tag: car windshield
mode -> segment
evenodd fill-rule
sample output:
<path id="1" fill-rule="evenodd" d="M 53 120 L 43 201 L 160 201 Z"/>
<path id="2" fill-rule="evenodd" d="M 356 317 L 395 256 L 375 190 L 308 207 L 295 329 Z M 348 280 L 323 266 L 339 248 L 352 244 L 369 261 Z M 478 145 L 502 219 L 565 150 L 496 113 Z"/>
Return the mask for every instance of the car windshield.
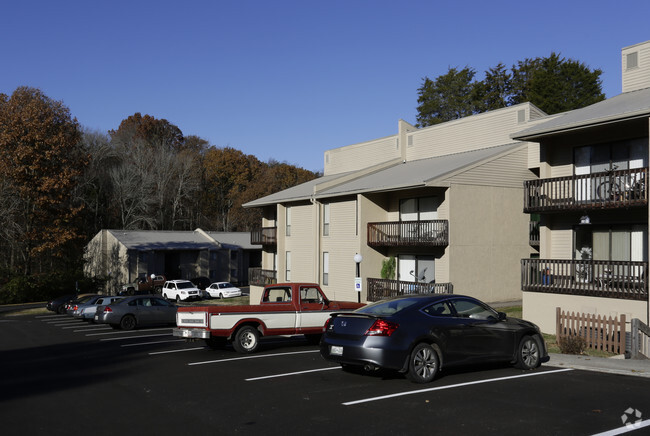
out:
<path id="1" fill-rule="evenodd" d="M 362 313 L 380 316 L 389 316 L 397 313 L 423 300 L 420 299 L 412 298 L 403 298 L 401 299 L 381 301 L 364 307 L 357 310 L 357 312 Z"/>
<path id="2" fill-rule="evenodd" d="M 177 283 L 177 289 L 183 289 L 192 288 L 195 286 L 190 282 L 181 282 Z"/>

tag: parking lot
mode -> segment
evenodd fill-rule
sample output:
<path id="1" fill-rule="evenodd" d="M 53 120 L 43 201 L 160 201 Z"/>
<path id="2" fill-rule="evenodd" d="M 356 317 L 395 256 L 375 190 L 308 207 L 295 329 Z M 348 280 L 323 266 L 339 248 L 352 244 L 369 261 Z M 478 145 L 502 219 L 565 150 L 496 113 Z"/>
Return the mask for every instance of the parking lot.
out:
<path id="1" fill-rule="evenodd" d="M 541 434 L 596 434 L 609 431 L 634 431 L 623 424 L 650 418 L 650 379 L 557 368 L 548 364 L 535 371 L 522 371 L 506 366 L 471 367 L 442 372 L 432 384 L 414 385 L 399 374 L 359 374 L 346 372 L 322 359 L 317 348 L 300 337 L 266 338 L 260 352 L 244 357 L 231 349 L 211 350 L 199 342 L 188 343 L 173 337 L 169 327 L 141 329 L 125 332 L 76 320 L 64 315 L 0 317 L 1 380 L 0 385 L 0 415 L 4 434 L 130 434 L 186 434 L 196 432 L 216 434 L 280 434 L 304 432 L 315 434 Z"/>

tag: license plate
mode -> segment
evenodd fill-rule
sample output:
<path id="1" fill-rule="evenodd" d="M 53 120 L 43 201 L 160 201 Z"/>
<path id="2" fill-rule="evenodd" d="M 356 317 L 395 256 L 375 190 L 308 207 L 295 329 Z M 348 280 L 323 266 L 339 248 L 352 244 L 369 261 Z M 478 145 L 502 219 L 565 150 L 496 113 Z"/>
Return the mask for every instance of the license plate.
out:
<path id="1" fill-rule="evenodd" d="M 191 337 L 192 333 L 191 331 L 187 330 L 183 330 L 182 333 L 182 337 L 189 337 L 187 338 Z"/>
<path id="2" fill-rule="evenodd" d="M 331 346 L 330 350 L 330 354 L 332 355 L 336 355 L 341 356 L 343 353 L 343 347 L 341 346 Z"/>

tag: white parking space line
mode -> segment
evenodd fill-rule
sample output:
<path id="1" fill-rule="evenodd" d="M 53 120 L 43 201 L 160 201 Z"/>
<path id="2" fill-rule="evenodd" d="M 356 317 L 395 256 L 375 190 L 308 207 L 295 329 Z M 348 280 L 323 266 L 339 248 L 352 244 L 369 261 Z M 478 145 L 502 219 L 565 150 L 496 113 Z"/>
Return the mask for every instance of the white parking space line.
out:
<path id="1" fill-rule="evenodd" d="M 112 330 L 111 327 L 101 326 L 93 326 L 91 327 L 95 327 L 89 331 L 97 331 Z M 81 327 L 83 328 L 79 330 L 74 330 L 72 331 L 76 333 L 79 332 L 87 333 L 88 331 L 87 327 L 85 328 Z"/>
<path id="2" fill-rule="evenodd" d="M 128 334 L 133 333 L 138 331 L 128 330 L 124 330 L 120 331 L 114 330 L 108 333 L 103 333 L 89 334 L 85 336 L 89 336 L 108 335 L 115 334 Z M 169 328 L 160 328 L 156 329 L 148 329 L 147 332 L 156 331 L 166 330 L 170 330 L 170 335 L 171 333 L 171 329 Z"/>
<path id="3" fill-rule="evenodd" d="M 338 366 L 339 367 L 330 367 L 311 370 L 300 371 L 288 373 L 272 375 L 245 379 L 245 381 L 255 381 L 273 378 L 284 377 L 304 374 L 309 373 L 324 371 L 339 369 L 342 367 Z"/>
<path id="4" fill-rule="evenodd" d="M 177 340 L 172 340 L 156 341 L 144 342 L 132 344 L 124 344 L 120 346 L 122 347 L 143 346 L 148 345 L 152 345 L 165 343 L 184 342 L 186 341 L 183 339 L 179 339 Z"/>
<path id="5" fill-rule="evenodd" d="M 150 352 L 149 355 L 154 355 L 167 354 L 184 352 L 189 351 L 204 350 L 208 347 L 195 347 L 193 348 L 183 349 L 177 350 L 173 350 L 157 352 Z"/>
<path id="6" fill-rule="evenodd" d="M 271 357 L 283 356 L 290 355 L 312 353 L 317 353 L 321 350 L 308 350 L 310 351 L 291 352 L 285 353 L 265 354 L 261 354 L 250 356 L 241 357 L 224 359 L 207 361 L 188 363 L 188 366 L 200 365 L 205 364 L 220 363 L 240 360 L 255 359 Z"/>
<path id="7" fill-rule="evenodd" d="M 47 321 L 47 323 L 52 325 L 55 326 L 59 326 L 76 324 L 80 324 L 81 322 L 82 321 L 74 320 L 57 320 L 55 321 Z"/>
<path id="8" fill-rule="evenodd" d="M 76 324 L 62 327 L 62 329 L 67 329 L 80 328 L 84 329 L 91 328 L 99 328 L 97 327 L 106 328 L 106 327 L 111 328 L 108 326 L 99 324 L 88 324 L 85 323 L 81 324 Z"/>
<path id="9" fill-rule="evenodd" d="M 441 390 L 458 388 L 472 385 L 502 381 L 510 380 L 527 377 L 539 376 L 553 374 L 561 372 L 571 371 L 574 369 L 568 368 L 564 369 L 538 372 L 520 375 L 481 380 L 476 381 L 436 387 L 392 394 L 364 399 L 342 403 L 343 405 L 347 406 L 393 398 L 410 395 L 412 395 Z"/>
<path id="10" fill-rule="evenodd" d="M 51 315 L 42 315 L 34 317 L 37 319 L 45 320 L 43 319 L 59 318 L 62 316 L 60 315 L 53 314 Z"/>
<path id="11" fill-rule="evenodd" d="M 593 435 L 591 436 L 613 436 L 630 432 L 638 430 L 638 429 L 650 426 L 650 420 L 647 420 L 633 423 L 629 423 L 625 426 Z"/>
<path id="12" fill-rule="evenodd" d="M 153 335 L 146 335 L 130 336 L 126 336 L 115 338 L 108 338 L 100 339 L 100 341 L 116 341 L 133 339 L 142 338 L 147 338 L 165 336 L 169 336 L 169 334 L 155 334 Z M 90 335 L 85 335 L 88 336 L 92 336 Z"/>

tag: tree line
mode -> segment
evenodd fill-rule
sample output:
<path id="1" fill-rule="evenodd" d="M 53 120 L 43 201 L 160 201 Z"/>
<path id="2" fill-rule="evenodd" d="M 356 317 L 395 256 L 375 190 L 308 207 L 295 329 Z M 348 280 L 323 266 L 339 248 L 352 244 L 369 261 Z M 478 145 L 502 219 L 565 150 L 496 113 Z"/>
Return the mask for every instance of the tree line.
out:
<path id="1" fill-rule="evenodd" d="M 509 69 L 502 62 L 484 72 L 484 80 L 476 80 L 476 70 L 468 66 L 461 69 L 449 67 L 448 72 L 433 79 L 425 77 L 418 91 L 417 126 L 424 127 L 529 101 L 549 115 L 584 107 L 605 99 L 600 78 L 603 70 L 590 68 L 580 61 L 565 58 L 554 52 L 547 57 L 528 58 L 518 62 Z"/>
<path id="2" fill-rule="evenodd" d="M 192 230 L 198 227 L 213 231 L 249 231 L 261 224 L 261 210 L 241 208 L 244 203 L 318 177 L 317 173 L 292 165 L 275 161 L 263 162 L 232 147 L 216 147 L 200 137 L 183 134 L 180 128 L 166 120 L 136 113 L 123 120 L 118 127 L 105 133 L 83 129 L 62 102 L 51 99 L 38 89 L 20 86 L 10 95 L 0 94 L 0 241 L 0 285 L 3 291 L 11 277 L 22 277 L 16 287 L 29 287 L 29 277 L 66 273 L 79 278 L 84 245 L 101 229 L 158 230 Z"/>
<path id="3" fill-rule="evenodd" d="M 0 251 L 0 302 L 28 301 L 69 292 L 71 284 L 80 279 L 84 245 L 101 229 L 188 230 L 199 228 L 216 231 L 250 231 L 261 224 L 261 211 L 241 207 L 247 202 L 313 179 L 321 175 L 296 166 L 275 161 L 263 162 L 232 147 L 216 147 L 198 136 L 184 135 L 180 128 L 166 120 L 136 113 L 123 120 L 118 127 L 107 132 L 91 131 L 82 127 L 62 102 L 51 99 L 38 89 L 20 86 L 10 95 L 0 94 Z M 549 57 L 523 60 L 508 69 L 501 63 L 485 72 L 485 78 L 477 82 L 474 68 L 449 68 L 448 72 L 434 79 L 426 77 L 418 90 L 417 125 L 423 127 L 528 101 L 550 114 L 578 108 L 603 100 L 599 69 L 592 70 L 582 63 L 552 53 Z"/>

